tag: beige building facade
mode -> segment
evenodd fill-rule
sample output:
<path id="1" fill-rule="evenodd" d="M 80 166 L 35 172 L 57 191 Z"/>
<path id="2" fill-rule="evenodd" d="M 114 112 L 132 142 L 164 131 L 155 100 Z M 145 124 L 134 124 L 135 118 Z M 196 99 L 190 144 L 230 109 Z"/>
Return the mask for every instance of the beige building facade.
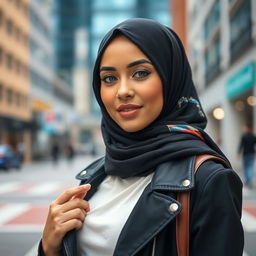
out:
<path id="1" fill-rule="evenodd" d="M 31 135 L 30 137 L 29 127 L 31 119 L 31 109 L 29 95 L 30 88 L 29 77 L 29 0 L 17 0 L 13 1 L 5 0 L 1 0 L 0 3 L 0 143 L 8 143 L 17 151 L 20 144 L 25 150 L 25 161 L 30 161 L 31 157 Z"/>

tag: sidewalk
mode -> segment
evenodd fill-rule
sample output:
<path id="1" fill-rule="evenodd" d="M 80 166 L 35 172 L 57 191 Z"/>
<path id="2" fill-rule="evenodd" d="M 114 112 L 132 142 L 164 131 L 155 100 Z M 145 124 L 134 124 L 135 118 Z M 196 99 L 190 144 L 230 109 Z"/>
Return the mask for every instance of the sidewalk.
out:
<path id="1" fill-rule="evenodd" d="M 76 174 L 86 167 L 96 159 L 101 156 L 94 157 L 90 156 L 77 155 L 71 162 L 64 158 L 59 159 L 58 163 L 54 164 L 51 160 L 36 161 L 26 164 L 24 164 L 20 170 L 11 169 L 7 172 L 0 170 L 1 181 L 15 181 L 19 178 L 19 181 L 35 182 L 37 176 L 39 180 L 62 181 L 72 180 L 76 182 L 75 179 Z"/>
<path id="2" fill-rule="evenodd" d="M 256 172 L 255 170 L 254 179 L 254 185 L 252 189 L 250 189 L 243 184 L 243 201 L 245 202 L 249 202 L 256 203 Z M 242 183 L 244 181 L 243 172 L 244 171 L 241 170 L 237 171 L 237 173 L 241 179 Z"/>

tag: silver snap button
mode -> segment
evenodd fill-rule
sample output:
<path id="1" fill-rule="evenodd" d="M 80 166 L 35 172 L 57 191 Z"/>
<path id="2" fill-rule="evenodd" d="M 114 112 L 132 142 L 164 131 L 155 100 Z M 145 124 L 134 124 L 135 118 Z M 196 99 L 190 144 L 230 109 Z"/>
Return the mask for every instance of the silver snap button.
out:
<path id="1" fill-rule="evenodd" d="M 81 172 L 80 175 L 82 176 L 86 175 L 87 171 L 85 170 Z"/>
<path id="2" fill-rule="evenodd" d="M 179 207 L 177 203 L 172 203 L 171 205 L 170 203 L 169 209 L 172 213 L 173 212 L 177 211 Z"/>
<path id="3" fill-rule="evenodd" d="M 183 181 L 182 184 L 184 187 L 188 187 L 191 183 L 190 180 L 187 179 Z"/>

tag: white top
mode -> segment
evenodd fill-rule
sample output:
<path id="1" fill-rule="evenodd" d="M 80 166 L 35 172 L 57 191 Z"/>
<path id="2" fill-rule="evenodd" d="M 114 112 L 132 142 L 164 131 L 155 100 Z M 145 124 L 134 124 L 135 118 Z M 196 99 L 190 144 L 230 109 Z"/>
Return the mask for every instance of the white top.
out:
<path id="1" fill-rule="evenodd" d="M 89 201 L 90 209 L 85 219 L 83 227 L 79 230 L 77 235 L 78 251 L 80 256 L 108 256 L 113 255 L 114 250 L 120 233 L 131 212 L 145 188 L 151 181 L 153 173 L 145 177 L 135 177 L 124 179 L 114 176 L 107 176 L 103 182 L 100 185 L 97 191 Z"/>

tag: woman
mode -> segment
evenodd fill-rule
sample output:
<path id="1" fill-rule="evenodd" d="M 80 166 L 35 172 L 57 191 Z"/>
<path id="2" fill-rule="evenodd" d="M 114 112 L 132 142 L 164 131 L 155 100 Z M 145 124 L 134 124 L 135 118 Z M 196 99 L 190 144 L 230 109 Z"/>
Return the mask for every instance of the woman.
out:
<path id="1" fill-rule="evenodd" d="M 93 75 L 93 89 L 102 111 L 102 132 L 106 148 L 106 155 L 92 164 L 76 176 L 83 186 L 73 188 L 65 192 L 51 204 L 39 251 L 39 255 L 72 255 L 107 256 L 112 255 L 155 255 L 160 256 L 177 255 L 176 234 L 176 218 L 180 213 L 183 206 L 177 200 L 177 194 L 181 191 L 191 191 L 190 208 L 189 255 L 198 256 L 224 255 L 241 256 L 243 249 L 243 231 L 240 219 L 241 215 L 242 185 L 234 170 L 226 168 L 220 163 L 210 160 L 203 163 L 194 178 L 194 163 L 196 155 L 209 154 L 219 157 L 227 161 L 222 152 L 203 130 L 207 121 L 201 106 L 192 80 L 190 67 L 180 40 L 172 30 L 154 21 L 145 19 L 130 19 L 114 27 L 104 38 L 99 48 Z"/>

